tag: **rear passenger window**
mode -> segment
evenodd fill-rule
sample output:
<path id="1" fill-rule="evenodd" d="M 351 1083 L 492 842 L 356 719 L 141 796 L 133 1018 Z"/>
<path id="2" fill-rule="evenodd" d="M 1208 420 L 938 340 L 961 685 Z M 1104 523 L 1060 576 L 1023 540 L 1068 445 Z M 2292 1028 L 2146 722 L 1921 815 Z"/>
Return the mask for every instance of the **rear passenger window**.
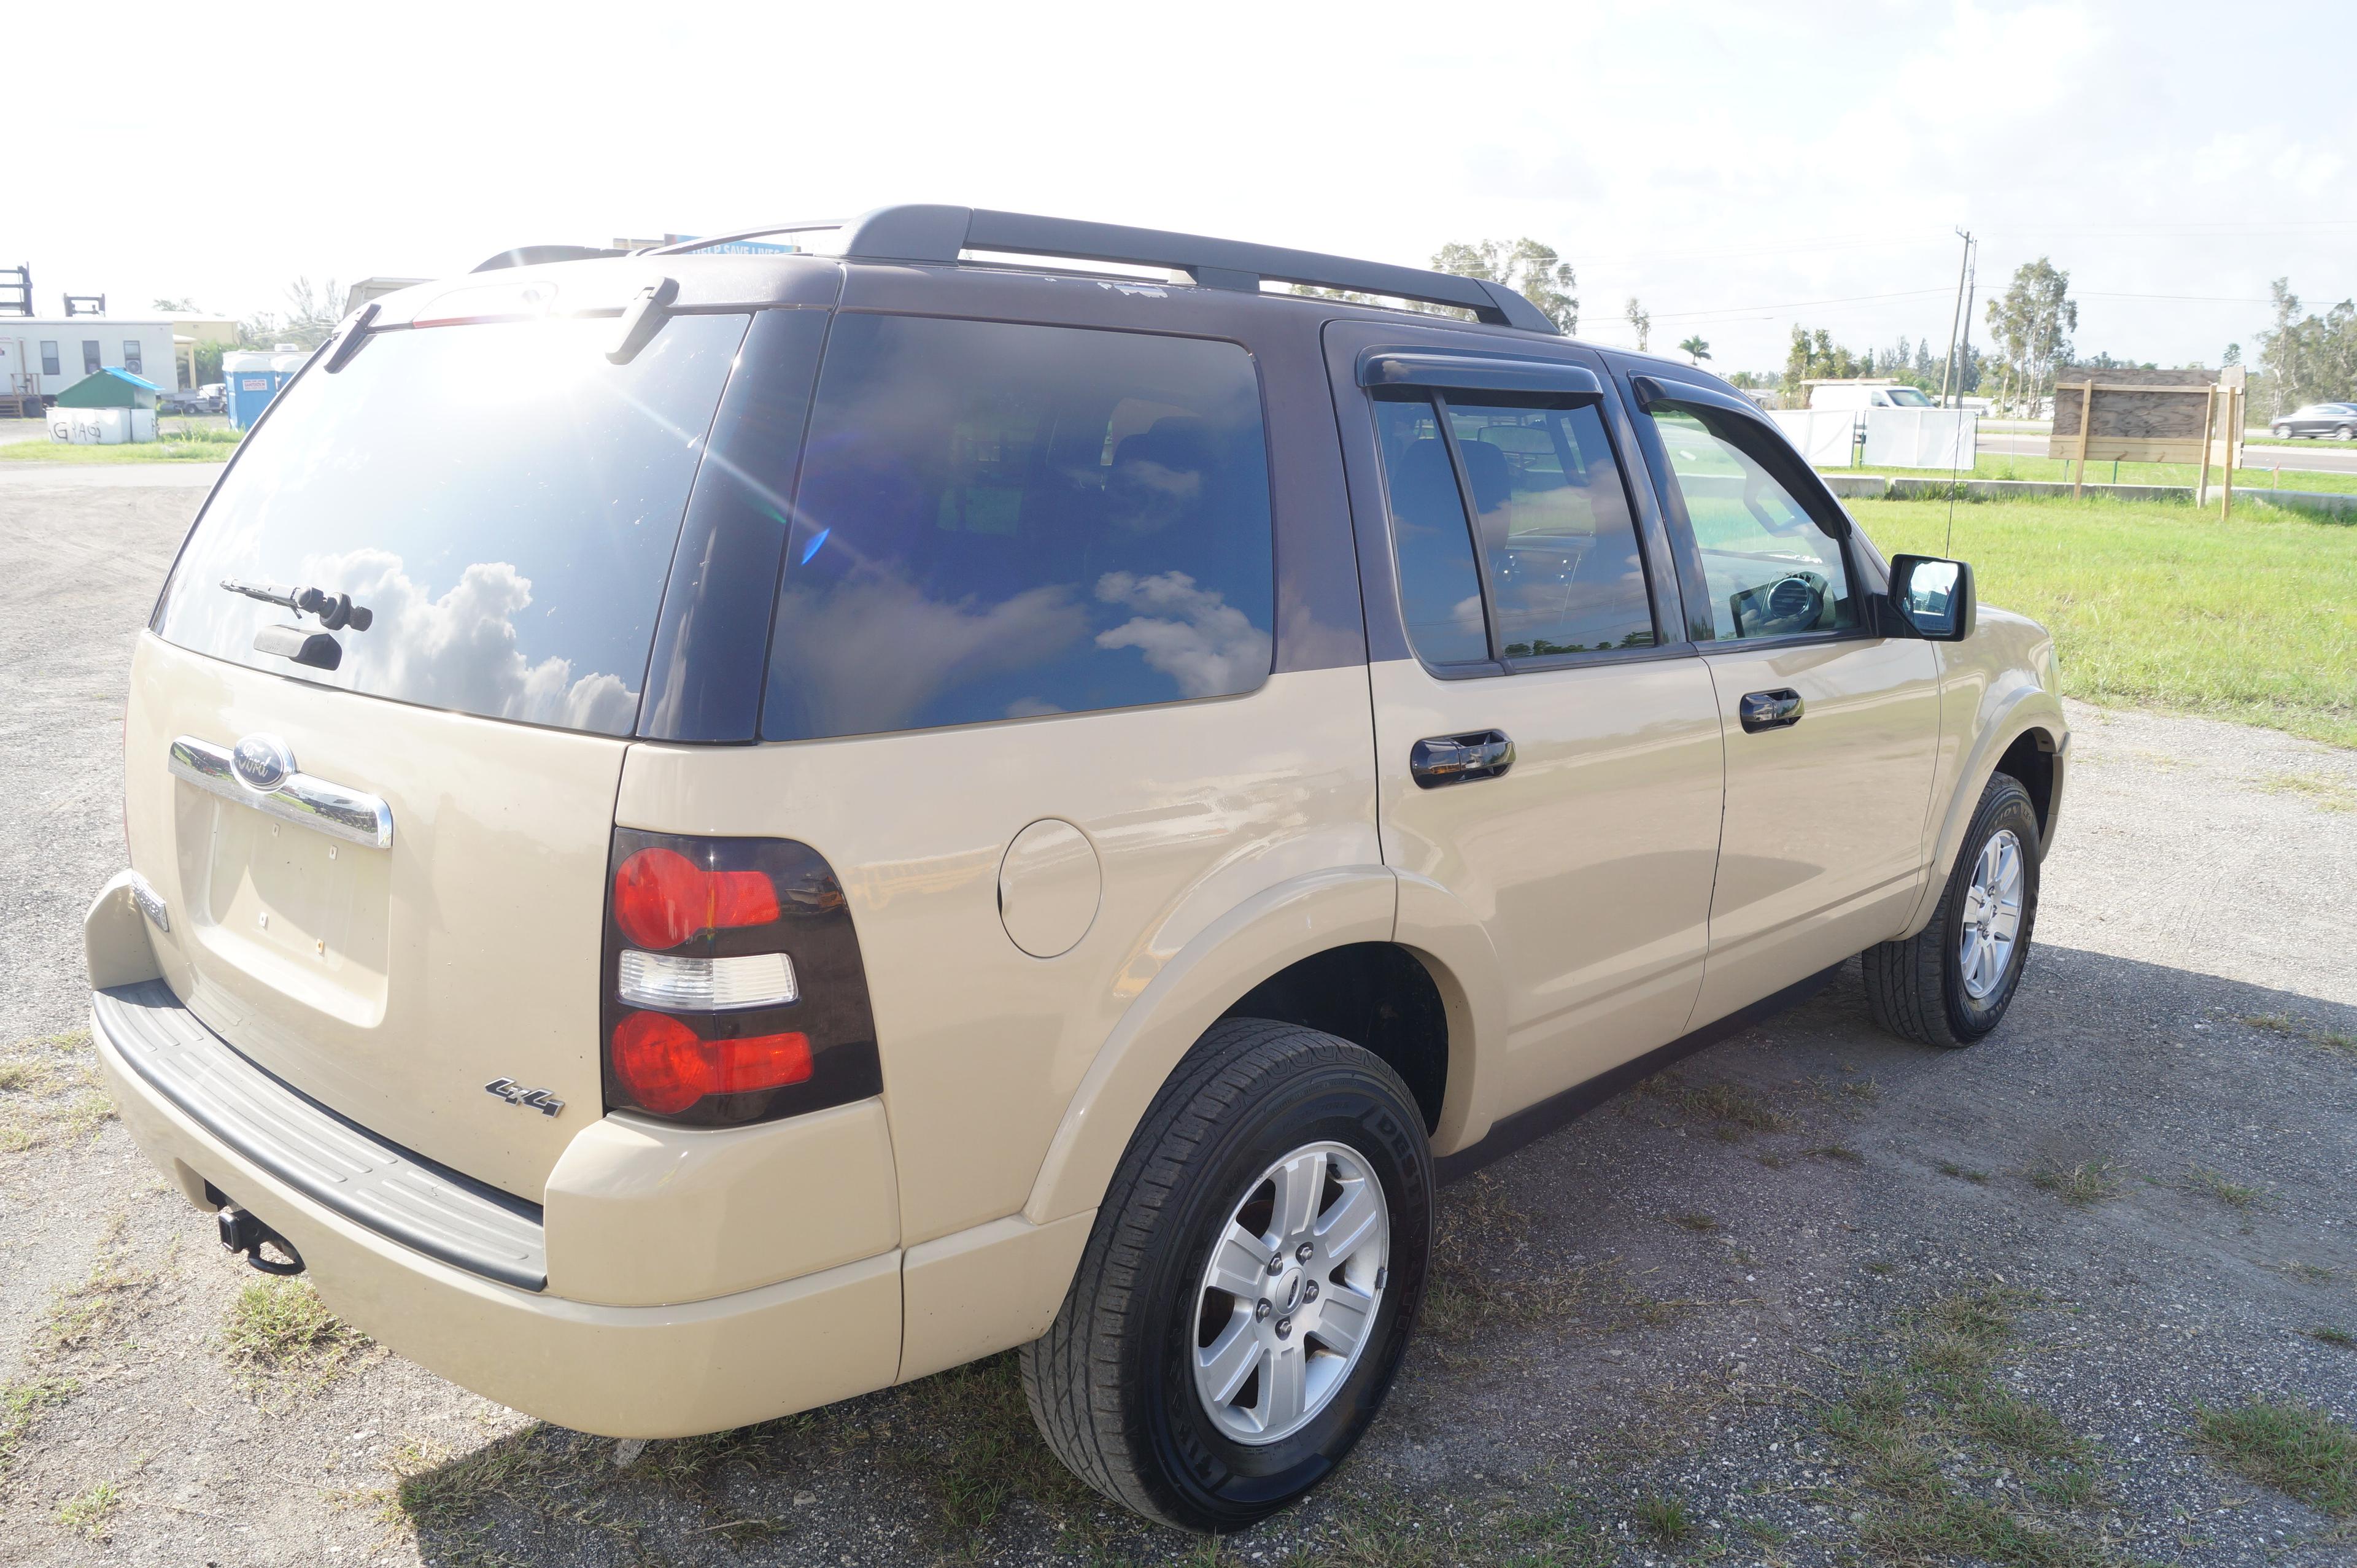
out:
<path id="1" fill-rule="evenodd" d="M 848 313 L 836 317 L 821 371 L 772 635 L 761 732 L 766 739 L 799 739 L 953 725 L 1238 693 L 1260 686 L 1271 670 L 1274 564 L 1265 451 L 1257 381 L 1250 354 L 1233 344 L 1130 333 Z"/>
<path id="2" fill-rule="evenodd" d="M 1656 640 L 1643 567 L 1625 486 L 1595 404 L 1556 397 L 1466 392 L 1443 394 L 1396 393 L 1377 402 L 1405 614 L 1411 640 L 1423 659 L 1436 664 L 1533 658 L 1652 645 Z"/>

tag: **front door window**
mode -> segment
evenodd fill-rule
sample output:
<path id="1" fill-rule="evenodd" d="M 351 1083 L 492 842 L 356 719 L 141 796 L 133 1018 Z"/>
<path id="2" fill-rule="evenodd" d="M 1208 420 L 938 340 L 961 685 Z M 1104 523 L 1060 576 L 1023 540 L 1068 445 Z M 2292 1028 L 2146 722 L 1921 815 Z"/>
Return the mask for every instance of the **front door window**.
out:
<path id="1" fill-rule="evenodd" d="M 1840 540 L 1812 516 L 1760 459 L 1764 434 L 1745 429 L 1742 419 L 1699 406 L 1658 403 L 1651 412 L 1695 541 L 1717 640 L 1733 640 L 1843 631 L 1857 626 L 1858 612 Z"/>

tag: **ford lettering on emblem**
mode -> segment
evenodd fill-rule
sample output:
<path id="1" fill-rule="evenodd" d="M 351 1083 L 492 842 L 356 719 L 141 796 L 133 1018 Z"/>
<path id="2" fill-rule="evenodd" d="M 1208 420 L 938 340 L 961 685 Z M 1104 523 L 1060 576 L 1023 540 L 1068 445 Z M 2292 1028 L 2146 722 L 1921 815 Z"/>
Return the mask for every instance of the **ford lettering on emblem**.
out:
<path id="1" fill-rule="evenodd" d="M 231 766 L 241 783 L 256 793 L 266 794 L 279 788 L 296 769 L 291 751 L 284 740 L 273 735 L 252 735 L 241 739 L 232 752 Z"/>

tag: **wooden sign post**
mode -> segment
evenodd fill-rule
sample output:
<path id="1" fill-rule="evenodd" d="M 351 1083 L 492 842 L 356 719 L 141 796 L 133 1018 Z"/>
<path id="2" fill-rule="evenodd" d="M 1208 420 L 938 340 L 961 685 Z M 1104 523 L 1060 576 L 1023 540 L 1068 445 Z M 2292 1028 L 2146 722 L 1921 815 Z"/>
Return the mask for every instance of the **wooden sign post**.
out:
<path id="1" fill-rule="evenodd" d="M 2155 463 L 2206 462 L 2222 388 L 2234 381 L 2234 374 L 2201 370 L 2169 371 L 2073 366 L 2058 372 L 2049 456 L 2063 459 L 2072 470 L 2073 496 L 2083 493 L 2087 462 L 2104 459 Z M 2195 394 L 2205 400 L 2197 409 L 2190 400 Z"/>

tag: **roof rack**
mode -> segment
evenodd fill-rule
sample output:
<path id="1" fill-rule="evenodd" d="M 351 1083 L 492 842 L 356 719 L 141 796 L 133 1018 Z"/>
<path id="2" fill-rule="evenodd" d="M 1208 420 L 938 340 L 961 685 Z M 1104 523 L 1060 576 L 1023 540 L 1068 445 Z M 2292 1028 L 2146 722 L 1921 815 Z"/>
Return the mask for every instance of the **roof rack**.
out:
<path id="1" fill-rule="evenodd" d="M 969 250 L 1168 268 L 1187 274 L 1197 285 L 1257 293 L 1263 279 L 1391 296 L 1471 310 L 1482 323 L 1558 336 L 1558 328 L 1523 295 L 1498 283 L 1410 267 L 1178 232 L 956 206 L 909 204 L 877 208 L 852 219 L 794 222 L 668 245 L 640 253 L 668 255 L 768 234 L 824 230 L 842 230 L 841 254 L 846 259 L 954 263 Z"/>

